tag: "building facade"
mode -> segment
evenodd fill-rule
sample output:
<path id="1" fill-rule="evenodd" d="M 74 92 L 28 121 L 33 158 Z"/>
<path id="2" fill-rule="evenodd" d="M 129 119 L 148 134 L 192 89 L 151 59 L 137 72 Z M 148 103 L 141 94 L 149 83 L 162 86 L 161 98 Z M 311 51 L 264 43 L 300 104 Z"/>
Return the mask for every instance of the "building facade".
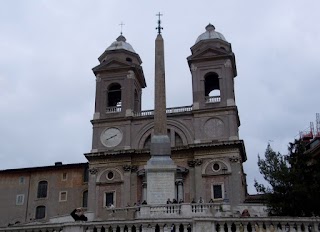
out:
<path id="1" fill-rule="evenodd" d="M 88 163 L 70 164 L 64 164 L 58 162 L 53 166 L 4 170 L 0 171 L 0 226 L 5 226 L 23 223 L 42 222 L 49 221 L 50 218 L 69 214 L 71 209 L 81 206 L 87 207 L 88 185 Z"/>

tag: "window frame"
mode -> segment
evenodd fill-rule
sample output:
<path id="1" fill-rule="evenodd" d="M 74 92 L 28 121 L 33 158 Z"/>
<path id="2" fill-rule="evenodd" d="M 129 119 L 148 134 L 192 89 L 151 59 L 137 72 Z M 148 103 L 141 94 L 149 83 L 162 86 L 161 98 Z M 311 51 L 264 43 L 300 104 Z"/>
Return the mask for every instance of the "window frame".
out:
<path id="1" fill-rule="evenodd" d="M 87 208 L 88 206 L 88 190 L 84 190 L 82 193 L 82 206 L 83 208 Z M 85 197 L 85 193 L 86 195 L 86 200 Z"/>
<path id="2" fill-rule="evenodd" d="M 107 194 L 108 194 L 112 193 L 113 195 L 113 206 L 116 207 L 116 191 L 114 190 L 112 191 L 108 191 L 104 192 L 103 207 L 108 208 L 106 207 L 110 207 L 107 205 Z"/>
<path id="3" fill-rule="evenodd" d="M 67 181 L 68 177 L 68 173 L 67 172 L 63 172 L 62 175 L 61 180 L 63 181 Z"/>
<path id="4" fill-rule="evenodd" d="M 68 192 L 66 191 L 60 191 L 59 194 L 59 202 L 63 202 L 67 201 L 68 197 Z M 65 199 L 62 199 L 62 194 L 65 193 Z"/>
<path id="5" fill-rule="evenodd" d="M 46 217 L 46 206 L 42 205 L 40 205 L 36 207 L 35 214 L 35 219 L 38 220 L 45 219 Z M 40 211 L 40 207 L 42 209 L 44 209 L 44 216 L 42 217 L 38 217 L 38 215 L 42 212 L 38 212 Z"/>
<path id="6" fill-rule="evenodd" d="M 23 205 L 24 204 L 24 200 L 25 196 L 24 194 L 17 194 L 16 197 L 16 205 Z M 21 201 L 19 201 L 19 198 L 21 198 Z"/>
<path id="7" fill-rule="evenodd" d="M 224 195 L 224 183 L 218 182 L 216 183 L 212 183 L 211 192 L 211 194 L 213 201 L 218 201 L 223 200 L 225 196 Z M 214 191 L 214 186 L 221 186 L 221 198 L 215 198 Z"/>
<path id="8" fill-rule="evenodd" d="M 37 199 L 43 199 L 48 198 L 48 181 L 44 180 L 38 182 L 37 191 Z M 41 191 L 45 191 L 43 190 L 41 190 L 40 187 L 40 183 L 46 183 L 46 190 L 44 195 Z"/>
<path id="9" fill-rule="evenodd" d="M 24 176 L 20 176 L 19 179 L 19 184 L 25 184 L 25 177 Z"/>

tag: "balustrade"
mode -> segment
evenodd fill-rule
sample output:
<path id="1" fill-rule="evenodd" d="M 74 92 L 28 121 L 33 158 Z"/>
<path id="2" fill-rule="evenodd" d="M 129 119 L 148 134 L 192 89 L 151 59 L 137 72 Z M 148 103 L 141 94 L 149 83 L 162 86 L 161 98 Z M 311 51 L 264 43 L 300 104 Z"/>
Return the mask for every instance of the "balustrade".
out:
<path id="1" fill-rule="evenodd" d="M 106 109 L 106 113 L 114 113 L 121 112 L 121 106 L 114 106 L 112 107 L 107 107 Z"/>
<path id="2" fill-rule="evenodd" d="M 166 113 L 169 114 L 179 113 L 192 111 L 192 106 L 183 106 L 181 107 L 176 107 L 168 108 L 166 109 Z M 138 112 L 134 112 L 134 116 L 136 117 L 143 116 L 149 116 L 154 115 L 154 110 L 143 110 L 145 111 Z"/>
<path id="3" fill-rule="evenodd" d="M 0 228 L 0 232 L 41 232 L 72 232 L 76 231 L 91 232 L 136 232 L 140 231 L 161 232 L 169 231 L 184 232 L 210 231 L 219 232 L 320 232 L 320 218 L 316 217 L 304 218 L 274 217 L 267 217 L 261 218 L 255 217 L 239 218 L 229 217 L 225 218 L 207 217 L 200 216 L 198 217 L 193 217 L 192 220 L 183 218 L 179 219 L 162 219 L 156 218 L 150 219 L 107 221 L 101 221 L 64 223 L 48 224 L 50 223 L 32 224 L 28 224 L 4 228 Z M 156 207 L 155 210 L 162 211 L 166 211 L 166 208 Z"/>
<path id="4" fill-rule="evenodd" d="M 221 97 L 219 96 L 209 96 L 205 98 L 207 104 L 208 103 L 216 103 L 221 101 Z"/>

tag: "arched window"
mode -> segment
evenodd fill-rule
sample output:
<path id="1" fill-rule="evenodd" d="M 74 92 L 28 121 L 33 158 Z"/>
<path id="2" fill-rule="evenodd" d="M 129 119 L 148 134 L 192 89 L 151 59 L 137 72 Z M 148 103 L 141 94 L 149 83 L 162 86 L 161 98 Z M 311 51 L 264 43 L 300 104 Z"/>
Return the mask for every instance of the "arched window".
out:
<path id="1" fill-rule="evenodd" d="M 47 196 L 47 190 L 48 182 L 46 181 L 40 181 L 38 184 L 37 198 L 46 198 Z"/>
<path id="2" fill-rule="evenodd" d="M 45 206 L 37 206 L 36 208 L 36 212 L 35 219 L 41 219 L 45 218 L 46 208 Z"/>
<path id="3" fill-rule="evenodd" d="M 107 92 L 107 107 L 121 106 L 121 85 L 117 83 L 114 83 L 110 85 Z"/>
<path id="4" fill-rule="evenodd" d="M 220 90 L 219 77 L 217 73 L 211 72 L 205 75 L 205 83 L 204 81 L 205 87 L 205 96 L 206 102 L 210 102 L 211 103 L 216 102 L 220 102 Z"/>
<path id="5" fill-rule="evenodd" d="M 86 208 L 88 205 L 88 190 L 85 190 L 82 195 L 82 207 Z"/>

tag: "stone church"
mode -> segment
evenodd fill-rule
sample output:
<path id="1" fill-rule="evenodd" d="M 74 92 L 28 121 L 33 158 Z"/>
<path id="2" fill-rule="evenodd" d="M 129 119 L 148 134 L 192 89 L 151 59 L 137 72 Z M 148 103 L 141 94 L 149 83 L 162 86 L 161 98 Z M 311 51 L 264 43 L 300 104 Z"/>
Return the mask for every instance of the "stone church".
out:
<path id="1" fill-rule="evenodd" d="M 210 228 L 213 219 L 221 216 L 240 217 L 242 211 L 248 209 L 253 216 L 265 215 L 261 206 L 250 203 L 246 188 L 246 176 L 243 169 L 243 162 L 247 160 L 244 142 L 239 137 L 240 121 L 234 93 L 234 79 L 237 75 L 235 56 L 229 43 L 222 34 L 216 31 L 214 26 L 209 24 L 191 47 L 191 53 L 187 60 L 190 70 L 190 81 L 192 81 L 192 103 L 187 106 L 166 108 L 165 87 L 164 51 L 160 23 L 155 44 L 155 110 L 142 110 L 141 106 L 142 90 L 147 87 L 140 57 L 122 34 L 99 56 L 99 64 L 92 69 L 96 79 L 95 108 L 92 122 L 93 128 L 92 150 L 84 154 L 89 163 L 77 164 L 67 164 L 57 163 L 53 166 L 32 168 L 4 170 L 0 171 L 0 190 L 7 193 L 1 195 L 1 203 L 4 207 L 0 209 L 1 226 L 20 224 L 51 223 L 52 231 L 63 227 L 62 223 L 70 222 L 70 210 L 83 205 L 89 220 L 82 231 L 103 231 L 107 228 L 112 231 L 148 231 L 143 229 L 145 225 L 153 231 L 166 231 L 167 226 L 173 224 L 171 231 L 189 231 L 196 226 L 196 218 L 200 219 L 207 218 Z M 97 222 L 108 222 L 108 225 L 98 225 Z M 228 223 L 227 228 L 232 228 Z"/>
<path id="2" fill-rule="evenodd" d="M 166 109 L 167 125 L 166 134 L 170 139 L 171 157 L 176 167 L 174 178 L 174 194 L 172 198 L 186 202 L 197 201 L 202 198 L 204 202 L 209 202 L 212 198 L 213 202 L 224 201 L 235 206 L 245 201 L 246 192 L 246 182 L 242 164 L 246 159 L 244 143 L 238 136 L 238 130 L 240 123 L 234 92 L 234 79 L 237 75 L 235 57 L 230 44 L 221 33 L 215 31 L 215 27 L 209 23 L 205 32 L 198 37 L 195 43 L 191 48 L 191 55 L 187 58 L 191 74 L 193 100 L 192 105 Z M 155 120 L 155 110 L 141 111 L 141 104 L 142 90 L 147 86 L 141 65 L 141 58 L 121 34 L 103 53 L 99 58 L 100 64 L 93 69 L 96 79 L 95 111 L 93 121 L 93 140 L 91 153 L 84 154 L 89 161 L 90 169 L 89 194 L 89 210 L 96 212 L 96 216 L 101 217 L 110 203 L 117 207 L 124 207 L 138 202 L 149 201 L 147 197 L 148 187 L 145 166 L 150 157 L 151 138 L 154 134 Z"/>

